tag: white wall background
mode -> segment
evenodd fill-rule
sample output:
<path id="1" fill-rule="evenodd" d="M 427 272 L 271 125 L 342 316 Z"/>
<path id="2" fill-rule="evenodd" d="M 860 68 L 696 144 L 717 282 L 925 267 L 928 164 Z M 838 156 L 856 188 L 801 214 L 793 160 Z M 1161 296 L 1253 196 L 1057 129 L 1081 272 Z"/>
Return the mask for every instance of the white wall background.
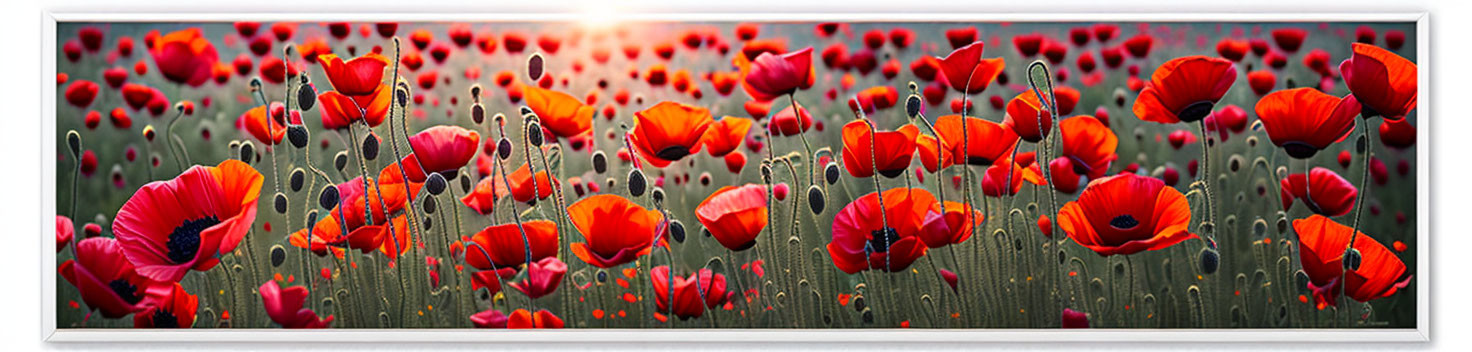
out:
<path id="1" fill-rule="evenodd" d="M 0 229 L 0 286 L 0 350 L 279 350 L 324 349 L 353 350 L 484 350 L 488 349 L 621 350 L 675 349 L 717 350 L 730 348 L 848 350 L 863 348 L 897 350 L 943 350 L 989 348 L 1020 350 L 1289 350 L 1355 351 L 1360 350 L 1472 350 L 1472 306 L 1462 300 L 1472 291 L 1472 279 L 1465 271 L 1467 251 L 1472 250 L 1472 237 L 1463 233 L 1466 212 L 1472 211 L 1472 188 L 1465 184 L 1472 167 L 1467 151 L 1472 149 L 1472 120 L 1464 103 L 1472 94 L 1468 60 L 1472 58 L 1472 2 L 1452 0 L 1222 0 L 1196 3 L 1160 0 L 1105 1 L 1073 0 L 967 2 L 950 0 L 901 1 L 849 0 L 828 3 L 798 0 L 739 0 L 686 2 L 642 0 L 624 1 L 583 0 L 566 2 L 514 1 L 502 4 L 483 0 L 432 1 L 374 0 L 331 1 L 327 0 L 145 0 L 130 4 L 101 0 L 53 0 L 28 3 L 23 0 L 8 0 L 0 11 L 0 37 L 10 41 L 0 53 L 0 71 L 6 79 L 0 89 L 0 178 Z M 35 157 L 40 153 L 41 96 L 35 85 L 41 77 L 42 11 L 101 12 L 426 12 L 449 13 L 482 12 L 579 12 L 611 7 L 627 12 L 979 12 L 984 13 L 1053 12 L 1375 13 L 1380 12 L 1430 12 L 1432 21 L 1429 35 L 1433 65 L 1430 84 L 1436 130 L 1431 131 L 1431 209 L 1433 278 L 1422 276 L 1431 287 L 1432 343 L 1422 344 L 1150 344 L 1128 343 L 1102 344 L 912 345 L 840 344 L 664 345 L 627 344 L 573 345 L 369 345 L 260 343 L 251 345 L 191 344 L 47 344 L 41 341 L 38 242 L 53 230 L 41 225 L 41 177 Z"/>

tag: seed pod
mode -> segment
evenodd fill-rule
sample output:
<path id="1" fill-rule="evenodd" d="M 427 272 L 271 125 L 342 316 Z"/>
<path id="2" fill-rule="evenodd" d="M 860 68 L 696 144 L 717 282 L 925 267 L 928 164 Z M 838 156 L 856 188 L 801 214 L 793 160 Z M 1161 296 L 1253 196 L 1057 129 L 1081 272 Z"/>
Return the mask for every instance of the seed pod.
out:
<path id="1" fill-rule="evenodd" d="M 471 188 L 471 184 L 470 177 L 460 177 L 460 183 L 463 193 L 469 193 Z"/>
<path id="2" fill-rule="evenodd" d="M 825 168 L 825 178 L 826 182 L 830 185 L 834 185 L 840 179 L 841 173 L 839 168 L 836 162 L 830 162 Z"/>
<path id="3" fill-rule="evenodd" d="M 655 187 L 652 192 L 651 195 L 652 200 L 654 201 L 656 205 L 661 204 L 665 199 L 665 192 L 659 187 Z"/>
<path id="4" fill-rule="evenodd" d="M 287 198 L 284 193 L 276 192 L 274 199 L 274 206 L 277 213 L 281 214 L 285 214 L 287 210 L 288 206 Z"/>
<path id="5" fill-rule="evenodd" d="M 81 155 L 81 138 L 79 133 L 74 130 L 70 130 L 67 134 L 67 140 L 68 146 L 70 150 L 74 157 Z"/>
<path id="6" fill-rule="evenodd" d="M 155 138 L 157 133 L 155 128 L 151 124 L 144 127 L 143 131 L 143 135 L 148 142 L 152 142 Z"/>
<path id="7" fill-rule="evenodd" d="M 426 214 L 434 214 L 437 209 L 437 198 L 431 197 L 425 200 L 427 201 L 422 202 L 422 206 L 423 210 Z"/>
<path id="8" fill-rule="evenodd" d="M 271 262 L 273 267 L 280 267 L 284 262 L 286 258 L 286 252 L 284 248 L 280 245 L 273 245 L 270 250 L 270 254 Z"/>
<path id="9" fill-rule="evenodd" d="M 675 220 L 670 223 L 670 231 L 672 239 L 677 243 L 683 243 L 686 237 L 686 232 L 684 226 L 679 220 Z"/>
<path id="10" fill-rule="evenodd" d="M 535 53 L 527 60 L 529 78 L 534 82 L 540 79 L 544 72 L 544 59 L 540 53 Z"/>
<path id="11" fill-rule="evenodd" d="M 631 196 L 637 197 L 642 195 L 646 189 L 646 181 L 643 172 L 639 169 L 632 169 L 628 175 L 626 182 L 628 190 Z"/>
<path id="12" fill-rule="evenodd" d="M 337 205 L 339 200 L 339 192 L 336 186 L 328 184 L 319 195 L 319 203 L 322 208 L 331 209 Z"/>
<path id="13" fill-rule="evenodd" d="M 375 160 L 379 153 L 380 144 L 379 139 L 376 135 L 369 133 L 364 139 L 362 143 L 362 153 L 365 159 L 370 160 Z"/>
<path id="14" fill-rule="evenodd" d="M 309 142 L 309 133 L 304 125 L 292 125 L 287 128 L 287 133 L 288 139 L 293 146 L 299 149 L 306 147 Z"/>
<path id="15" fill-rule="evenodd" d="M 477 124 L 483 124 L 485 117 L 485 110 L 482 104 L 477 103 L 472 105 L 471 112 L 471 116 L 473 121 Z"/>
<path id="16" fill-rule="evenodd" d="M 906 104 L 906 111 L 909 117 L 913 119 L 918 118 L 921 112 L 922 107 L 922 103 L 920 97 L 912 93 L 907 99 Z"/>
<path id="17" fill-rule="evenodd" d="M 1342 262 L 1346 270 L 1356 271 L 1360 268 L 1362 260 L 1362 256 L 1359 250 L 1354 248 L 1351 248 L 1344 252 Z"/>
<path id="18" fill-rule="evenodd" d="M 608 167 L 606 154 L 603 150 L 599 150 L 594 152 L 592 156 L 592 162 L 594 170 L 597 174 L 602 174 L 606 172 Z"/>
<path id="19" fill-rule="evenodd" d="M 540 147 L 543 143 L 543 134 L 540 125 L 535 120 L 528 123 L 526 134 L 527 133 L 528 142 L 534 147 Z"/>
<path id="20" fill-rule="evenodd" d="M 305 171 L 300 168 L 295 168 L 290 175 L 289 182 L 290 188 L 292 192 L 299 192 L 304 185 L 305 179 Z"/>
<path id="21" fill-rule="evenodd" d="M 308 225 L 313 225 L 317 222 L 318 214 L 319 214 L 317 210 L 313 209 L 314 210 L 309 211 L 307 215 L 306 220 Z"/>
<path id="22" fill-rule="evenodd" d="M 436 171 L 429 176 L 425 183 L 425 188 L 433 195 L 437 196 L 444 192 L 447 185 L 446 181 L 443 175 Z"/>
<path id="23" fill-rule="evenodd" d="M 254 146 L 252 142 L 247 141 L 247 142 L 241 144 L 239 152 L 238 159 L 247 163 L 248 164 L 252 162 L 254 158 Z"/>
<path id="24" fill-rule="evenodd" d="M 821 189 L 818 186 L 814 185 L 809 187 L 807 196 L 809 201 L 810 208 L 814 214 L 821 214 L 825 208 L 826 204 L 825 196 Z"/>
<path id="25" fill-rule="evenodd" d="M 509 158 L 512 151 L 512 147 L 511 143 L 508 139 L 503 137 L 498 141 L 497 150 L 497 154 L 500 159 L 505 160 Z"/>
<path id="26" fill-rule="evenodd" d="M 316 96 L 317 96 L 314 85 L 309 84 L 300 85 L 297 91 L 298 107 L 303 111 L 309 111 L 313 108 L 316 101 Z"/>
<path id="27" fill-rule="evenodd" d="M 1201 272 L 1205 274 L 1213 274 L 1218 270 L 1220 262 L 1219 254 L 1215 250 L 1209 249 L 1203 249 L 1199 255 L 1199 263 Z"/>

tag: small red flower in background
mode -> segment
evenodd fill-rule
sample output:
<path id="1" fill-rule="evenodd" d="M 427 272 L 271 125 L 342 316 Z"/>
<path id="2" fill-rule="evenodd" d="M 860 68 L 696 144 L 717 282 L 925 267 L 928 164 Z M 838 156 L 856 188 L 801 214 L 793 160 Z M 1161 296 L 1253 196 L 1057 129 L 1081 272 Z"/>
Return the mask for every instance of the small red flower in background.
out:
<path id="1" fill-rule="evenodd" d="M 747 184 L 743 186 L 725 186 L 710 195 L 696 207 L 695 214 L 698 219 L 723 246 L 733 251 L 738 251 L 750 248 L 756 244 L 756 238 L 768 224 L 767 187 L 762 185 Z"/>
<path id="2" fill-rule="evenodd" d="M 1389 250 L 1372 237 L 1320 215 L 1313 215 L 1305 219 L 1294 220 L 1293 226 L 1300 239 L 1300 260 L 1310 279 L 1309 287 L 1316 302 L 1337 306 L 1340 291 L 1344 290 L 1347 297 L 1363 302 L 1390 296 L 1408 285 L 1411 278 L 1404 263 Z M 1351 233 L 1357 233 L 1353 248 L 1360 252 L 1361 262 L 1359 269 L 1346 272 L 1341 261 L 1351 239 Z"/>
<path id="3" fill-rule="evenodd" d="M 195 87 L 199 86 L 212 78 L 215 65 L 219 61 L 219 57 L 212 43 L 204 37 L 201 28 L 189 28 L 183 30 L 172 32 L 156 39 L 149 45 L 151 54 L 160 73 L 170 81 Z"/>
<path id="4" fill-rule="evenodd" d="M 1408 120 L 1403 119 L 1401 120 L 1387 120 L 1382 123 L 1379 128 L 1379 138 L 1385 146 L 1396 149 L 1405 149 L 1410 147 L 1415 144 L 1416 136 L 1416 128 L 1412 126 Z"/>
<path id="5" fill-rule="evenodd" d="M 1345 139 L 1354 130 L 1355 118 L 1362 108 L 1354 95 L 1350 95 L 1340 98 L 1325 94 L 1315 89 L 1304 87 L 1274 92 L 1259 100 L 1255 109 L 1269 137 L 1275 145 L 1282 147 L 1291 157 L 1302 159 L 1308 158 L 1331 145 Z"/>
<path id="6" fill-rule="evenodd" d="M 568 207 L 567 211 L 572 222 L 586 242 L 575 242 L 570 245 L 571 252 L 584 262 L 600 268 L 609 268 L 630 262 L 641 256 L 649 253 L 656 241 L 656 233 L 663 237 L 667 230 L 663 223 L 664 217 L 660 212 L 646 209 L 621 196 L 606 194 L 600 194 L 580 200 Z"/>
<path id="7" fill-rule="evenodd" d="M 56 226 L 56 250 L 59 254 L 71 241 L 75 235 L 74 225 L 72 220 L 62 215 L 57 215 L 55 224 Z"/>
<path id="8" fill-rule="evenodd" d="M 985 42 L 977 41 L 955 50 L 945 57 L 939 59 L 941 71 L 951 88 L 964 94 L 976 94 L 984 91 L 991 82 L 1001 73 L 1005 66 L 1005 61 L 1001 58 L 983 59 L 982 54 L 985 47 Z"/>
<path id="9" fill-rule="evenodd" d="M 262 175 L 243 162 L 234 159 L 225 161 L 214 167 L 194 166 L 173 180 L 152 182 L 143 186 L 122 206 L 113 222 L 113 233 L 123 248 L 123 252 L 141 275 L 160 281 L 177 281 L 191 269 L 205 271 L 219 263 L 218 254 L 231 252 L 250 229 L 255 218 L 257 200 L 263 180 Z"/>
<path id="10" fill-rule="evenodd" d="M 1389 120 L 1401 120 L 1416 106 L 1418 92 L 1417 79 L 1417 65 L 1400 56 L 1373 45 L 1355 43 L 1352 45 L 1354 54 L 1340 64 L 1340 70 L 1347 87 L 1367 110 L 1366 116 L 1380 115 Z"/>
<path id="11" fill-rule="evenodd" d="M 916 147 L 915 141 L 919 135 L 919 128 L 911 124 L 907 124 L 894 131 L 877 131 L 870 133 L 874 123 L 864 119 L 848 122 L 842 129 L 843 146 L 842 151 L 843 164 L 849 175 L 859 178 L 870 177 L 877 173 L 889 178 L 894 178 L 901 175 L 908 169 Z"/>
<path id="12" fill-rule="evenodd" d="M 271 320 L 285 328 L 293 329 L 302 328 L 326 328 L 335 318 L 330 315 L 325 318 L 319 318 L 313 310 L 304 308 L 305 302 L 308 298 L 308 291 L 306 287 L 299 286 L 282 289 L 275 280 L 270 280 L 259 287 L 259 293 L 263 301 L 264 308 Z"/>
<path id="13" fill-rule="evenodd" d="M 635 113 L 636 122 L 633 129 L 629 134 L 630 143 L 638 149 L 640 157 L 655 167 L 662 168 L 691 154 L 698 153 L 702 147 L 701 140 L 713 121 L 708 109 L 674 102 L 665 101 L 647 109 Z"/>
<path id="14" fill-rule="evenodd" d="M 835 266 L 846 273 L 852 274 L 871 269 L 893 272 L 903 271 L 925 253 L 927 248 L 920 237 L 926 215 L 937 202 L 929 191 L 918 188 L 896 188 L 883 192 L 883 204 L 880 204 L 880 193 L 870 193 L 855 200 L 843 208 L 835 217 L 832 224 L 832 236 L 827 248 Z"/>
<path id="15" fill-rule="evenodd" d="M 1281 50 L 1290 53 L 1297 52 L 1302 45 L 1308 33 L 1306 30 L 1298 28 L 1282 28 L 1271 31 L 1271 36 L 1273 40 Z"/>
<path id="16" fill-rule="evenodd" d="M 1341 216 L 1347 214 L 1352 210 L 1358 192 L 1356 188 L 1345 179 L 1330 169 L 1315 166 L 1308 174 L 1293 174 L 1282 180 L 1280 192 L 1284 211 L 1288 211 L 1291 207 L 1295 198 L 1301 200 L 1314 213 L 1330 216 Z"/>
<path id="17" fill-rule="evenodd" d="M 99 85 L 91 81 L 78 79 L 68 85 L 63 95 L 69 104 L 80 108 L 84 108 L 90 105 L 98 94 L 100 88 Z"/>
<path id="18" fill-rule="evenodd" d="M 1163 180 L 1127 173 L 1091 181 L 1077 200 L 1066 204 L 1059 210 L 1058 225 L 1077 243 L 1103 256 L 1120 254 L 1127 255 L 1142 251 L 1162 249 L 1198 236 L 1187 231 L 1191 216 L 1188 200 L 1178 191 L 1164 185 Z"/>
<path id="19" fill-rule="evenodd" d="M 763 52 L 752 59 L 749 64 L 742 61 L 746 56 L 738 56 L 736 59 L 744 77 L 743 84 L 747 91 L 755 99 L 762 101 L 768 101 L 781 96 L 792 94 L 801 89 L 809 89 L 815 82 L 816 74 L 812 62 L 812 46 L 800 50 L 779 55 L 768 52 Z M 751 46 L 754 42 L 748 42 L 747 46 Z"/>
<path id="20" fill-rule="evenodd" d="M 702 316 L 706 309 L 714 308 L 726 303 L 734 293 L 727 291 L 727 284 L 725 275 L 715 273 L 711 270 L 702 268 L 696 273 L 691 274 L 688 278 L 678 277 L 671 278 L 670 266 L 659 266 L 650 269 L 650 279 L 655 295 L 654 299 L 659 311 L 663 313 L 672 314 L 682 319 L 698 318 Z M 673 293 L 673 309 L 670 304 L 672 291 Z M 669 284 L 673 281 L 673 287 Z"/>
<path id="21" fill-rule="evenodd" d="M 1189 56 L 1170 60 L 1157 68 L 1133 105 L 1133 112 L 1142 120 L 1168 124 L 1172 123 L 1200 121 L 1209 115 L 1213 107 L 1226 93 L 1235 81 L 1237 76 L 1235 65 L 1229 60 L 1202 56 Z"/>
<path id="22" fill-rule="evenodd" d="M 745 138 L 754 123 L 753 119 L 727 116 L 712 122 L 699 143 L 703 145 L 709 155 L 715 157 L 723 157 L 736 150 Z"/>

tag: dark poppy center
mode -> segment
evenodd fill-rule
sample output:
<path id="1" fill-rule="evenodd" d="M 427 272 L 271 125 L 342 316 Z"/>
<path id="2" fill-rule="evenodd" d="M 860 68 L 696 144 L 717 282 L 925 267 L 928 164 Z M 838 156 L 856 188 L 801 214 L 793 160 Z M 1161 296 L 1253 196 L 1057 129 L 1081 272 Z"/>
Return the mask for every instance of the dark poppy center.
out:
<path id="1" fill-rule="evenodd" d="M 163 309 L 155 309 L 151 317 L 155 328 L 180 328 L 177 317 L 170 311 Z"/>
<path id="2" fill-rule="evenodd" d="M 898 169 L 882 170 L 882 169 L 877 172 L 887 178 L 895 178 L 903 174 L 908 168 L 896 168 Z"/>
<path id="3" fill-rule="evenodd" d="M 690 154 L 689 148 L 677 145 L 664 148 L 655 153 L 655 156 L 665 160 L 678 160 Z"/>
<path id="4" fill-rule="evenodd" d="M 138 295 L 138 287 L 135 285 L 123 279 L 115 279 L 108 284 L 112 291 L 123 300 L 131 304 L 136 304 L 141 301 L 142 297 Z"/>
<path id="5" fill-rule="evenodd" d="M 172 231 L 167 242 L 167 255 L 170 260 L 177 264 L 187 263 L 196 257 L 201 243 L 201 232 L 221 222 L 216 216 L 211 215 L 203 218 L 187 220 Z"/>
<path id="6" fill-rule="evenodd" d="M 1282 144 L 1282 148 L 1292 157 L 1298 159 L 1307 159 L 1313 156 L 1317 153 L 1318 149 L 1304 142 L 1293 141 Z"/>
<path id="7" fill-rule="evenodd" d="M 1131 215 L 1127 214 L 1121 215 L 1114 218 L 1109 222 L 1111 226 L 1118 230 L 1125 231 L 1131 230 L 1141 223 Z"/>
<path id="8" fill-rule="evenodd" d="M 885 227 L 882 229 L 871 232 L 871 237 L 868 241 L 868 246 L 873 253 L 886 253 L 891 245 L 899 240 L 899 236 L 896 229 L 889 227 Z"/>
<path id="9" fill-rule="evenodd" d="M 991 166 L 994 162 L 992 159 L 984 157 L 976 156 L 967 156 L 967 162 L 969 165 L 980 166 Z"/>
<path id="10" fill-rule="evenodd" d="M 1179 120 L 1186 122 L 1194 122 L 1202 120 L 1210 114 L 1213 107 L 1214 103 L 1210 101 L 1200 101 L 1187 106 L 1177 114 Z"/>

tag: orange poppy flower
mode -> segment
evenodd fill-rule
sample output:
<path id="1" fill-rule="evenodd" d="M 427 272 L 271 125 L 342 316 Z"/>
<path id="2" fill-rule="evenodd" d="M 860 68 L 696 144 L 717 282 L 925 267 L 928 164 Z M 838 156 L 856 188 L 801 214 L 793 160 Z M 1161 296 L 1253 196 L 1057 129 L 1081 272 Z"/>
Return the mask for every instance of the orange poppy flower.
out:
<path id="1" fill-rule="evenodd" d="M 523 87 L 523 96 L 529 108 L 536 113 L 541 122 L 542 126 L 562 138 L 570 138 L 591 131 L 596 107 L 587 104 L 573 96 L 565 93 L 529 85 Z"/>
<path id="2" fill-rule="evenodd" d="M 353 97 L 372 95 L 383 82 L 384 70 L 390 64 L 387 58 L 379 54 L 370 52 L 362 56 L 345 61 L 336 55 L 330 53 L 317 55 L 317 59 L 334 90 L 346 96 Z"/>
<path id="3" fill-rule="evenodd" d="M 1024 181 L 1038 185 L 1047 185 L 1042 175 L 1041 167 L 1034 160 L 1034 152 L 1018 154 L 1017 162 L 1011 162 L 1005 154 L 1001 160 L 986 168 L 982 183 L 982 190 L 984 195 L 992 197 L 1001 197 L 1005 195 L 1014 195 L 1020 192 Z M 1007 183 L 1010 177 L 1010 187 L 1003 188 L 1003 184 Z M 1025 155 L 1028 160 L 1023 160 Z M 1012 167 L 1010 172 L 1008 166 Z"/>
<path id="4" fill-rule="evenodd" d="M 1292 158 L 1305 159 L 1313 156 L 1320 150 L 1345 139 L 1354 130 L 1355 118 L 1361 111 L 1361 105 L 1353 94 L 1338 98 L 1307 87 L 1277 91 L 1269 94 L 1258 101 L 1255 109 L 1269 137 L 1275 145 L 1282 147 Z"/>
<path id="5" fill-rule="evenodd" d="M 1315 214 L 1305 219 L 1294 220 L 1293 227 L 1299 238 L 1300 259 L 1304 271 L 1310 278 L 1309 286 L 1316 302 L 1336 306 L 1340 291 L 1344 290 L 1347 297 L 1363 302 L 1390 296 L 1409 285 L 1411 278 L 1403 261 L 1373 237 L 1336 222 L 1324 216 Z M 1351 239 L 1351 233 L 1357 234 L 1353 247 L 1361 253 L 1361 263 L 1359 269 L 1345 272 L 1342 260 Z"/>
<path id="6" fill-rule="evenodd" d="M 1142 120 L 1168 124 L 1180 122 L 1194 122 L 1202 120 L 1209 115 L 1213 107 L 1226 93 L 1235 81 L 1237 76 L 1235 65 L 1229 60 L 1215 57 L 1199 56 L 1188 56 L 1170 60 L 1158 67 L 1135 101 L 1133 108 L 1133 113 Z"/>
<path id="7" fill-rule="evenodd" d="M 1401 120 L 1416 106 L 1418 92 L 1417 79 L 1417 66 L 1405 58 L 1373 45 L 1353 43 L 1353 56 L 1340 64 L 1340 71 L 1348 88 L 1368 111 L 1364 116 L 1382 115 L 1388 120 Z"/>
<path id="8" fill-rule="evenodd" d="M 635 125 L 629 136 L 631 144 L 639 150 L 640 156 L 654 166 L 662 168 L 689 155 L 700 151 L 702 138 L 712 123 L 711 115 L 707 109 L 675 102 L 665 101 L 647 109 L 635 113 Z"/>
<path id="9" fill-rule="evenodd" d="M 768 223 L 767 188 L 762 185 L 747 184 L 741 187 L 725 186 L 713 193 L 700 203 L 695 210 L 695 214 L 699 220 L 722 245 L 730 250 L 737 251 L 748 249 L 756 244 L 756 238 Z"/>
<path id="10" fill-rule="evenodd" d="M 977 41 L 955 50 L 945 57 L 939 59 L 941 71 L 951 88 L 964 94 L 975 94 L 984 91 L 987 87 L 1003 70 L 1006 62 L 1001 58 L 983 59 L 982 54 L 985 47 L 985 42 Z"/>
<path id="11" fill-rule="evenodd" d="M 666 230 L 663 223 L 664 217 L 660 212 L 646 209 L 621 196 L 606 194 L 600 194 L 580 200 L 567 208 L 568 215 L 575 226 L 586 242 L 577 242 L 570 245 L 573 254 L 588 264 L 602 268 L 609 268 L 628 263 L 650 252 L 655 242 L 656 233 L 662 236 Z"/>
<path id="12" fill-rule="evenodd" d="M 1003 123 L 1017 133 L 1022 139 L 1032 143 L 1037 143 L 1050 132 L 1053 124 L 1051 113 L 1040 103 L 1036 94 L 1031 91 L 1024 91 L 1010 100 L 1006 106 L 1006 114 Z M 1078 101 L 1080 94 L 1077 90 L 1066 87 L 1060 87 L 1054 90 L 1054 99 L 1058 105 L 1059 115 L 1065 115 L 1071 113 Z"/>
<path id="13" fill-rule="evenodd" d="M 922 136 L 917 138 L 917 144 L 922 163 L 926 170 L 933 173 L 942 168 L 948 167 L 963 159 L 968 165 L 988 166 L 1001 159 L 1007 157 L 1018 142 L 1019 136 L 1013 131 L 1003 125 L 976 117 L 965 117 L 966 135 L 963 141 L 962 126 L 963 118 L 959 115 L 946 115 L 936 120 L 934 127 L 940 138 Z"/>
<path id="14" fill-rule="evenodd" d="M 273 102 L 269 105 L 271 118 L 267 118 L 267 106 L 258 106 L 247 111 L 241 117 L 244 123 L 246 131 L 258 141 L 273 145 L 281 143 L 286 133 L 286 127 L 283 123 L 286 111 L 284 105 L 279 102 Z M 266 126 L 269 122 L 270 127 Z"/>
<path id="15" fill-rule="evenodd" d="M 554 314 L 546 310 L 538 310 L 536 314 L 524 309 L 518 309 L 511 314 L 507 322 L 507 327 L 511 329 L 559 329 L 564 327 L 564 322 Z"/>
<path id="16" fill-rule="evenodd" d="M 896 188 L 883 192 L 883 205 L 879 200 L 879 193 L 869 193 L 850 203 L 836 215 L 832 223 L 832 236 L 827 248 L 835 266 L 846 273 L 852 274 L 871 269 L 895 272 L 904 270 L 925 253 L 927 248 L 920 235 L 927 213 L 936 206 L 936 201 L 929 191 L 919 188 Z"/>
<path id="17" fill-rule="evenodd" d="M 715 157 L 722 157 L 736 150 L 745 138 L 754 123 L 753 119 L 730 116 L 726 116 L 718 120 L 714 121 L 703 135 L 701 143 L 709 155 Z"/>
<path id="18" fill-rule="evenodd" d="M 871 123 L 864 120 L 855 120 L 845 124 L 842 130 L 843 147 L 842 156 L 845 168 L 851 176 L 860 178 L 874 176 L 876 169 L 879 174 L 889 178 L 901 176 L 908 168 L 916 148 L 916 140 L 919 134 L 919 128 L 909 123 L 896 130 L 871 133 Z"/>
<path id="19" fill-rule="evenodd" d="M 1059 210 L 1058 225 L 1077 243 L 1103 256 L 1120 254 L 1127 255 L 1142 251 L 1162 249 L 1198 236 L 1187 231 L 1191 216 L 1188 200 L 1179 191 L 1165 186 L 1163 181 L 1155 178 L 1128 173 L 1091 181 L 1077 200 L 1066 204 Z"/>
<path id="20" fill-rule="evenodd" d="M 1070 159 L 1075 174 L 1092 178 L 1102 177 L 1110 166 L 1112 162 L 1118 158 L 1116 151 L 1118 144 L 1118 137 L 1106 126 L 1099 120 L 1089 115 L 1081 115 L 1065 119 L 1059 124 L 1062 136 L 1063 148 L 1062 156 Z"/>
<path id="21" fill-rule="evenodd" d="M 515 223 L 495 225 L 487 227 L 475 234 L 470 240 L 480 248 L 467 248 L 466 262 L 476 269 L 489 270 L 493 268 L 516 268 L 526 263 L 529 256 L 526 252 L 527 244 L 523 240 L 523 231 L 531 249 L 530 260 L 534 262 L 556 255 L 559 247 L 559 234 L 555 222 L 548 220 L 524 221 L 519 229 Z"/>
<path id="22" fill-rule="evenodd" d="M 369 94 L 360 96 L 348 96 L 336 91 L 328 91 L 318 94 L 318 100 L 321 105 L 322 124 L 324 128 L 332 130 L 347 128 L 350 124 L 362 120 L 371 127 L 376 127 L 383 122 L 387 114 L 393 93 L 388 84 L 382 84 Z"/>

